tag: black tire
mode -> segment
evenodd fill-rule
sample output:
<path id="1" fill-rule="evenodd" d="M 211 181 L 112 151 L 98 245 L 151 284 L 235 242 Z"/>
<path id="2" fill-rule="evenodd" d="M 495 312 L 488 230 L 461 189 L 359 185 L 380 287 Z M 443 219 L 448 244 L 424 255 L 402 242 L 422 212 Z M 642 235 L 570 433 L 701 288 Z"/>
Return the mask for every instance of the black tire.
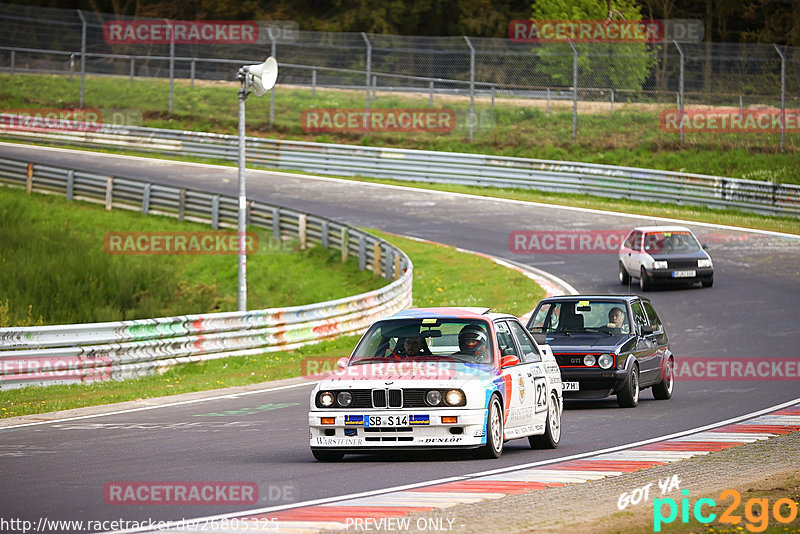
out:
<path id="1" fill-rule="evenodd" d="M 712 287 L 714 282 L 714 280 L 712 276 L 710 279 L 702 281 L 702 287 L 707 288 Z"/>
<path id="2" fill-rule="evenodd" d="M 619 262 L 619 271 L 618 278 L 621 285 L 628 285 L 630 282 L 630 276 L 627 271 L 622 262 Z"/>
<path id="3" fill-rule="evenodd" d="M 639 401 L 639 370 L 637 365 L 634 365 L 628 379 L 620 392 L 617 393 L 617 400 L 620 407 L 632 408 L 637 406 Z"/>
<path id="4" fill-rule="evenodd" d="M 503 419 L 502 406 L 497 395 L 494 395 L 491 399 L 487 415 L 486 432 L 486 444 L 475 451 L 475 457 L 482 458 L 495 459 L 501 457 L 503 450 L 503 439 L 504 435 L 503 428 Z"/>
<path id="5" fill-rule="evenodd" d="M 671 398 L 674 388 L 674 362 L 671 357 L 666 363 L 662 372 L 663 378 L 659 383 L 652 386 L 653 397 L 658 400 L 666 400 Z"/>
<path id="6" fill-rule="evenodd" d="M 647 277 L 644 267 L 642 267 L 640 271 L 639 286 L 642 291 L 648 291 L 652 288 L 652 284 Z"/>
<path id="7" fill-rule="evenodd" d="M 334 451 L 322 449 L 312 449 L 312 453 L 315 459 L 319 461 L 326 462 L 337 462 L 342 460 L 344 456 L 344 453 L 338 451 Z"/>
<path id="8" fill-rule="evenodd" d="M 555 393 L 551 393 L 548 408 L 548 415 L 545 424 L 545 434 L 528 437 L 529 443 L 532 448 L 543 448 L 556 449 L 559 445 L 561 434 L 561 412 L 558 400 Z"/>

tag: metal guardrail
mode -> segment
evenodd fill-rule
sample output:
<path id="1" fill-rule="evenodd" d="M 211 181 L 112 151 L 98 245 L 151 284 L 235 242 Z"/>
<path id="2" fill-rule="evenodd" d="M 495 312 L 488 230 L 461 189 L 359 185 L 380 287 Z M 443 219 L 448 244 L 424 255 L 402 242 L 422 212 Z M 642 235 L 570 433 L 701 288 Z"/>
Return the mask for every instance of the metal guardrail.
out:
<path id="1" fill-rule="evenodd" d="M 360 176 L 411 181 L 508 188 L 523 188 L 554 192 L 588 194 L 611 198 L 699 205 L 717 208 L 733 208 L 772 215 L 800 216 L 800 186 L 697 174 L 607 165 L 485 155 L 319 143 L 247 137 L 247 163 L 267 168 L 294 170 L 338 176 Z M 0 135 L 10 138 L 89 147 L 103 146 L 145 152 L 237 161 L 238 137 L 230 135 L 126 126 L 105 125 L 93 132 L 80 132 L 65 130 L 0 130 Z"/>
<path id="2" fill-rule="evenodd" d="M 383 288 L 362 294 L 310 305 L 238 312 L 193 315 L 117 322 L 33 327 L 0 328 L 0 390 L 30 385 L 44 385 L 131 378 L 151 373 L 157 368 L 177 364 L 290 349 L 341 334 L 359 332 L 378 319 L 410 306 L 412 286 L 412 265 L 406 254 L 386 241 L 334 220 L 252 200 L 248 205 L 249 224 L 271 230 L 274 239 L 297 239 L 302 247 L 311 242 L 341 250 L 343 260 L 352 255 L 359 257 L 359 268 L 368 269 L 393 281 Z M 62 168 L 0 158 L 0 182 L 25 186 L 27 190 L 63 194 L 67 197 L 105 204 L 107 209 L 121 208 L 209 223 L 215 228 L 224 227 L 236 228 L 238 203 L 235 198 Z"/>

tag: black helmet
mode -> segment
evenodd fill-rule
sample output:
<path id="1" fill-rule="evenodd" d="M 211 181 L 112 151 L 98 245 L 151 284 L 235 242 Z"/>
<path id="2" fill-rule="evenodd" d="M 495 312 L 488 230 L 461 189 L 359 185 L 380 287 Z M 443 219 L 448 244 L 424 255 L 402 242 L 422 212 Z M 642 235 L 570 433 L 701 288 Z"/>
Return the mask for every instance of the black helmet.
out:
<path id="1" fill-rule="evenodd" d="M 459 348 L 461 352 L 473 355 L 479 355 L 483 353 L 487 345 L 487 335 L 485 329 L 475 324 L 469 324 L 462 328 L 458 336 Z"/>

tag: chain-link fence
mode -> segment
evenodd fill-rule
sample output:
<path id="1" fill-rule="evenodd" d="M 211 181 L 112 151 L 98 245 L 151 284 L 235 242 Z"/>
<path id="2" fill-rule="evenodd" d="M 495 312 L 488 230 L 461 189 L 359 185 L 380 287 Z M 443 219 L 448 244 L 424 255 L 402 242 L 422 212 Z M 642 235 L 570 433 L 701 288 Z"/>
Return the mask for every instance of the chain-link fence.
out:
<path id="1" fill-rule="evenodd" d="M 800 49 L 760 44 L 701 43 L 518 43 L 509 39 L 462 37 L 427 37 L 298 31 L 280 32 L 266 23 L 259 24 L 257 38 L 248 43 L 185 44 L 175 39 L 150 42 L 116 42 L 108 37 L 108 23 L 133 20 L 102 13 L 0 4 L 0 71 L 8 73 L 57 73 L 80 79 L 82 107 L 87 75 L 166 78 L 170 79 L 168 114 L 173 112 L 173 80 L 233 80 L 240 65 L 258 63 L 270 54 L 280 62 L 278 86 L 271 94 L 269 126 L 288 135 L 308 132 L 301 111 L 314 108 L 359 108 L 367 117 L 384 108 L 449 108 L 456 118 L 452 129 L 403 133 L 410 138 L 447 135 L 473 143 L 501 143 L 513 145 L 581 143 L 596 149 L 633 147 L 649 142 L 661 145 L 799 149 Z M 397 128 L 383 134 L 364 118 L 364 134 L 394 136 Z M 336 91 L 337 99 L 322 99 L 326 92 Z M 171 25 L 178 21 L 138 20 Z"/>

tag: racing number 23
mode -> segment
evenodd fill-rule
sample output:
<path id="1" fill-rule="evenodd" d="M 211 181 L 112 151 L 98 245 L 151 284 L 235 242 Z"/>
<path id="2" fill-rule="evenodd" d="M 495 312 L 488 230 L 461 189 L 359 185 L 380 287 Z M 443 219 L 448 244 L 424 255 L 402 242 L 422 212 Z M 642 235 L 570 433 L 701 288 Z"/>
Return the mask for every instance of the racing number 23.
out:
<path id="1" fill-rule="evenodd" d="M 535 411 L 539 412 L 546 409 L 548 400 L 546 380 L 541 377 L 536 377 L 534 381 L 535 391 Z"/>

